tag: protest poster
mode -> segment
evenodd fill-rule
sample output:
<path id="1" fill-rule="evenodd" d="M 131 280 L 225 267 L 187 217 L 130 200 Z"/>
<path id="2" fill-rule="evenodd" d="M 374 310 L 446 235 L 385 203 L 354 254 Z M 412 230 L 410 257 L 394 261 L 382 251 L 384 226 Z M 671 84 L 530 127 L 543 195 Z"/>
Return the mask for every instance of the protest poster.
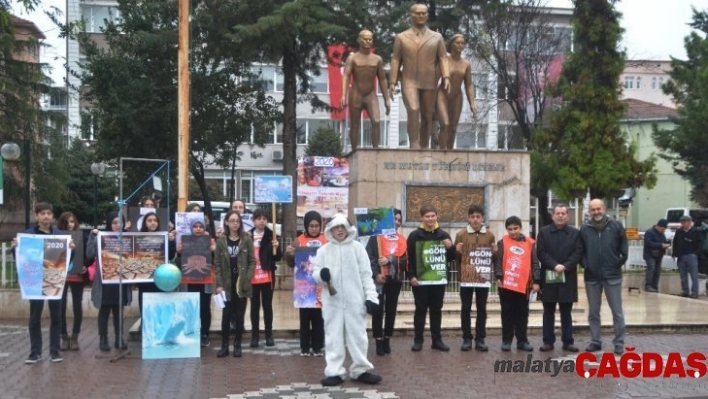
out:
<path id="1" fill-rule="evenodd" d="M 293 282 L 294 292 L 294 306 L 297 308 L 321 308 L 321 286 L 317 285 L 313 276 L 314 263 L 318 247 L 298 247 L 295 251 L 295 269 Z"/>
<path id="2" fill-rule="evenodd" d="M 390 207 L 384 207 L 380 208 L 354 208 L 354 212 L 356 221 L 357 232 L 359 236 L 368 236 L 386 234 L 395 234 L 395 223 L 394 208 Z"/>
<path id="3" fill-rule="evenodd" d="M 210 248 L 212 239 L 208 236 L 202 236 L 184 235 L 182 238 L 181 267 L 182 273 L 182 284 L 209 284 L 213 283 L 212 263 L 212 253 Z"/>
<path id="4" fill-rule="evenodd" d="M 61 299 L 66 279 L 67 270 L 71 256 L 70 241 L 72 236 L 66 235 L 45 235 L 17 234 L 16 265 L 18 280 L 21 290 L 22 299 L 56 300 Z"/>
<path id="5" fill-rule="evenodd" d="M 460 268 L 460 286 L 465 287 L 491 287 L 493 260 L 493 254 L 492 247 L 488 245 L 467 244 L 463 247 L 462 254 L 463 252 Z"/>
<path id="6" fill-rule="evenodd" d="M 303 157 L 298 160 L 297 203 L 297 217 L 304 217 L 305 213 L 313 210 L 318 212 L 324 218 L 331 218 L 337 213 L 347 214 L 348 210 L 349 178 L 349 164 L 347 158 L 323 157 Z"/>
<path id="7" fill-rule="evenodd" d="M 255 203 L 293 203 L 292 186 L 292 176 L 268 176 L 260 175 L 255 178 Z"/>
<path id="8" fill-rule="evenodd" d="M 435 240 L 429 241 L 420 241 L 416 242 L 416 261 L 417 265 L 416 269 L 418 282 L 422 285 L 443 285 L 447 284 L 447 262 L 446 249 L 442 241 Z"/>
<path id="9" fill-rule="evenodd" d="M 141 323 L 142 335 L 142 359 L 200 358 L 201 347 L 200 294 L 195 292 L 172 292 L 170 293 L 144 293 L 143 298 L 143 307 Z"/>
<path id="10" fill-rule="evenodd" d="M 176 243 L 179 247 L 183 235 L 191 235 L 191 229 L 193 224 L 197 222 L 201 222 L 206 228 L 205 220 L 203 212 L 175 212 L 175 219 Z"/>
<path id="11" fill-rule="evenodd" d="M 104 284 L 118 284 L 120 279 L 119 270 L 121 271 L 122 279 L 124 284 L 148 282 L 153 282 L 153 273 L 158 266 L 167 262 L 167 232 L 135 233 L 99 232 L 98 243 L 98 258 L 101 277 Z"/>
<path id="12" fill-rule="evenodd" d="M 405 238 L 401 237 L 394 233 L 394 234 L 379 235 L 370 239 L 377 239 L 378 252 L 379 256 L 391 259 L 391 257 L 401 257 L 406 255 L 406 243 Z M 389 262 L 387 265 L 381 266 L 381 272 L 384 276 L 399 279 L 402 277 L 398 274 L 403 271 L 394 267 L 394 262 Z"/>

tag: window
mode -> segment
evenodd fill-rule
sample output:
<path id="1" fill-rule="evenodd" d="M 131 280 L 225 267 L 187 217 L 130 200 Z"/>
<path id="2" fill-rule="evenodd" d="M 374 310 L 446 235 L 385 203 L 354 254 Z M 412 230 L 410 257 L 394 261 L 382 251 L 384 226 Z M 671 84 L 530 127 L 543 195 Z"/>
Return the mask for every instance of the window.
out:
<path id="1" fill-rule="evenodd" d="M 320 72 L 319 76 L 315 75 L 312 73 L 309 74 L 310 78 L 310 92 L 315 93 L 328 93 L 328 69 L 322 68 L 318 71 Z"/>
<path id="2" fill-rule="evenodd" d="M 515 150 L 526 150 L 525 142 L 521 128 L 517 125 L 499 125 L 498 144 L 498 149 Z"/>
<path id="3" fill-rule="evenodd" d="M 634 87 L 634 77 L 629 76 L 625 76 L 624 83 L 625 90 L 626 89 L 633 89 Z"/>
<path id="4" fill-rule="evenodd" d="M 473 81 L 475 88 L 475 99 L 488 99 L 488 75 L 484 74 L 473 74 Z"/>
<path id="5" fill-rule="evenodd" d="M 306 119 L 298 119 L 297 122 L 296 140 L 296 144 L 303 144 L 301 145 L 307 144 L 308 140 L 307 121 Z"/>
<path id="6" fill-rule="evenodd" d="M 275 68 L 274 66 L 253 66 L 251 69 L 251 73 L 255 75 L 260 82 L 264 85 L 265 90 L 271 92 L 274 90 Z"/>
<path id="7" fill-rule="evenodd" d="M 652 89 L 656 89 L 657 83 L 657 79 L 656 77 L 652 77 L 652 81 L 651 86 Z"/>
<path id="8" fill-rule="evenodd" d="M 486 138 L 488 126 L 485 124 L 478 124 L 462 123 L 458 125 L 456 136 L 455 148 L 460 149 L 481 149 L 486 148 Z"/>
<path id="9" fill-rule="evenodd" d="M 276 72 L 275 77 L 275 91 L 278 92 L 283 92 L 284 90 L 284 75 L 281 68 L 279 68 L 274 72 Z"/>
<path id="10" fill-rule="evenodd" d="M 96 5 L 87 5 L 85 6 L 81 6 L 82 17 L 85 23 L 85 28 L 86 32 L 95 33 L 101 32 L 106 26 L 106 21 L 116 23 L 120 21 L 120 11 L 115 7 Z"/>
<path id="11" fill-rule="evenodd" d="M 402 147 L 408 147 L 409 143 L 408 142 L 407 121 L 403 121 L 399 122 L 399 146 Z"/>
<path id="12" fill-rule="evenodd" d="M 275 143 L 278 144 L 279 144 L 283 143 L 284 129 L 284 125 L 279 123 L 276 127 Z"/>
<path id="13" fill-rule="evenodd" d="M 637 77 L 636 80 L 636 89 L 640 89 L 641 87 L 641 77 Z"/>

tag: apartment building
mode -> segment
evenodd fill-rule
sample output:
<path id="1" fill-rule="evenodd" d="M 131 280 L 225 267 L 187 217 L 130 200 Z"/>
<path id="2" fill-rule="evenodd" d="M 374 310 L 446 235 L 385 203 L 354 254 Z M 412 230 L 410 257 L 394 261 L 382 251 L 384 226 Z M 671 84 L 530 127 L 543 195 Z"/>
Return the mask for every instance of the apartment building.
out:
<path id="1" fill-rule="evenodd" d="M 622 99 L 634 99 L 666 107 L 675 109 L 676 105 L 671 97 L 663 93 L 662 85 L 670 79 L 669 74 L 671 70 L 671 61 L 642 60 L 627 60 L 624 71 L 620 78 L 623 85 Z"/>

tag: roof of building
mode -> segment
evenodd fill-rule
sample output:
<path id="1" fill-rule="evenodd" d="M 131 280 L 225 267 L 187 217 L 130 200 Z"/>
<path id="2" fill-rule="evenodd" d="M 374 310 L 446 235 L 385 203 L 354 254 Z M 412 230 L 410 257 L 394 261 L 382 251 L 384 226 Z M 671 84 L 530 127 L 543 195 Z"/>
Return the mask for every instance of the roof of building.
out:
<path id="1" fill-rule="evenodd" d="M 635 99 L 626 99 L 621 101 L 627 105 L 627 109 L 625 113 L 625 120 L 654 120 L 667 119 L 673 116 L 676 116 L 676 110 L 672 108 Z"/>
<path id="2" fill-rule="evenodd" d="M 12 22 L 14 26 L 27 30 L 32 36 L 38 39 L 46 39 L 46 37 L 42 31 L 36 26 L 34 22 L 12 15 Z"/>

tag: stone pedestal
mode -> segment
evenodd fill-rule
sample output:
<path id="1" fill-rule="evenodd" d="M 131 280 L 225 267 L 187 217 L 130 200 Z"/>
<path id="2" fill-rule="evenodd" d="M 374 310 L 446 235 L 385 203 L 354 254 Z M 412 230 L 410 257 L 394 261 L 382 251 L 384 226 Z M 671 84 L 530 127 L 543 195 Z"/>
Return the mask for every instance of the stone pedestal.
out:
<path id="1" fill-rule="evenodd" d="M 530 157 L 527 151 L 456 151 L 396 149 L 376 149 L 362 148 L 349 154 L 350 171 L 349 200 L 349 214 L 353 215 L 353 208 L 394 206 L 402 209 L 405 230 L 409 231 L 417 227 L 420 219 L 419 210 L 422 204 L 430 203 L 438 207 L 440 225 L 452 234 L 466 225 L 467 209 L 472 203 L 485 208 L 486 222 L 498 238 L 505 232 L 504 222 L 507 217 L 514 215 L 519 216 L 524 223 L 522 231 L 529 232 L 530 202 Z"/>

